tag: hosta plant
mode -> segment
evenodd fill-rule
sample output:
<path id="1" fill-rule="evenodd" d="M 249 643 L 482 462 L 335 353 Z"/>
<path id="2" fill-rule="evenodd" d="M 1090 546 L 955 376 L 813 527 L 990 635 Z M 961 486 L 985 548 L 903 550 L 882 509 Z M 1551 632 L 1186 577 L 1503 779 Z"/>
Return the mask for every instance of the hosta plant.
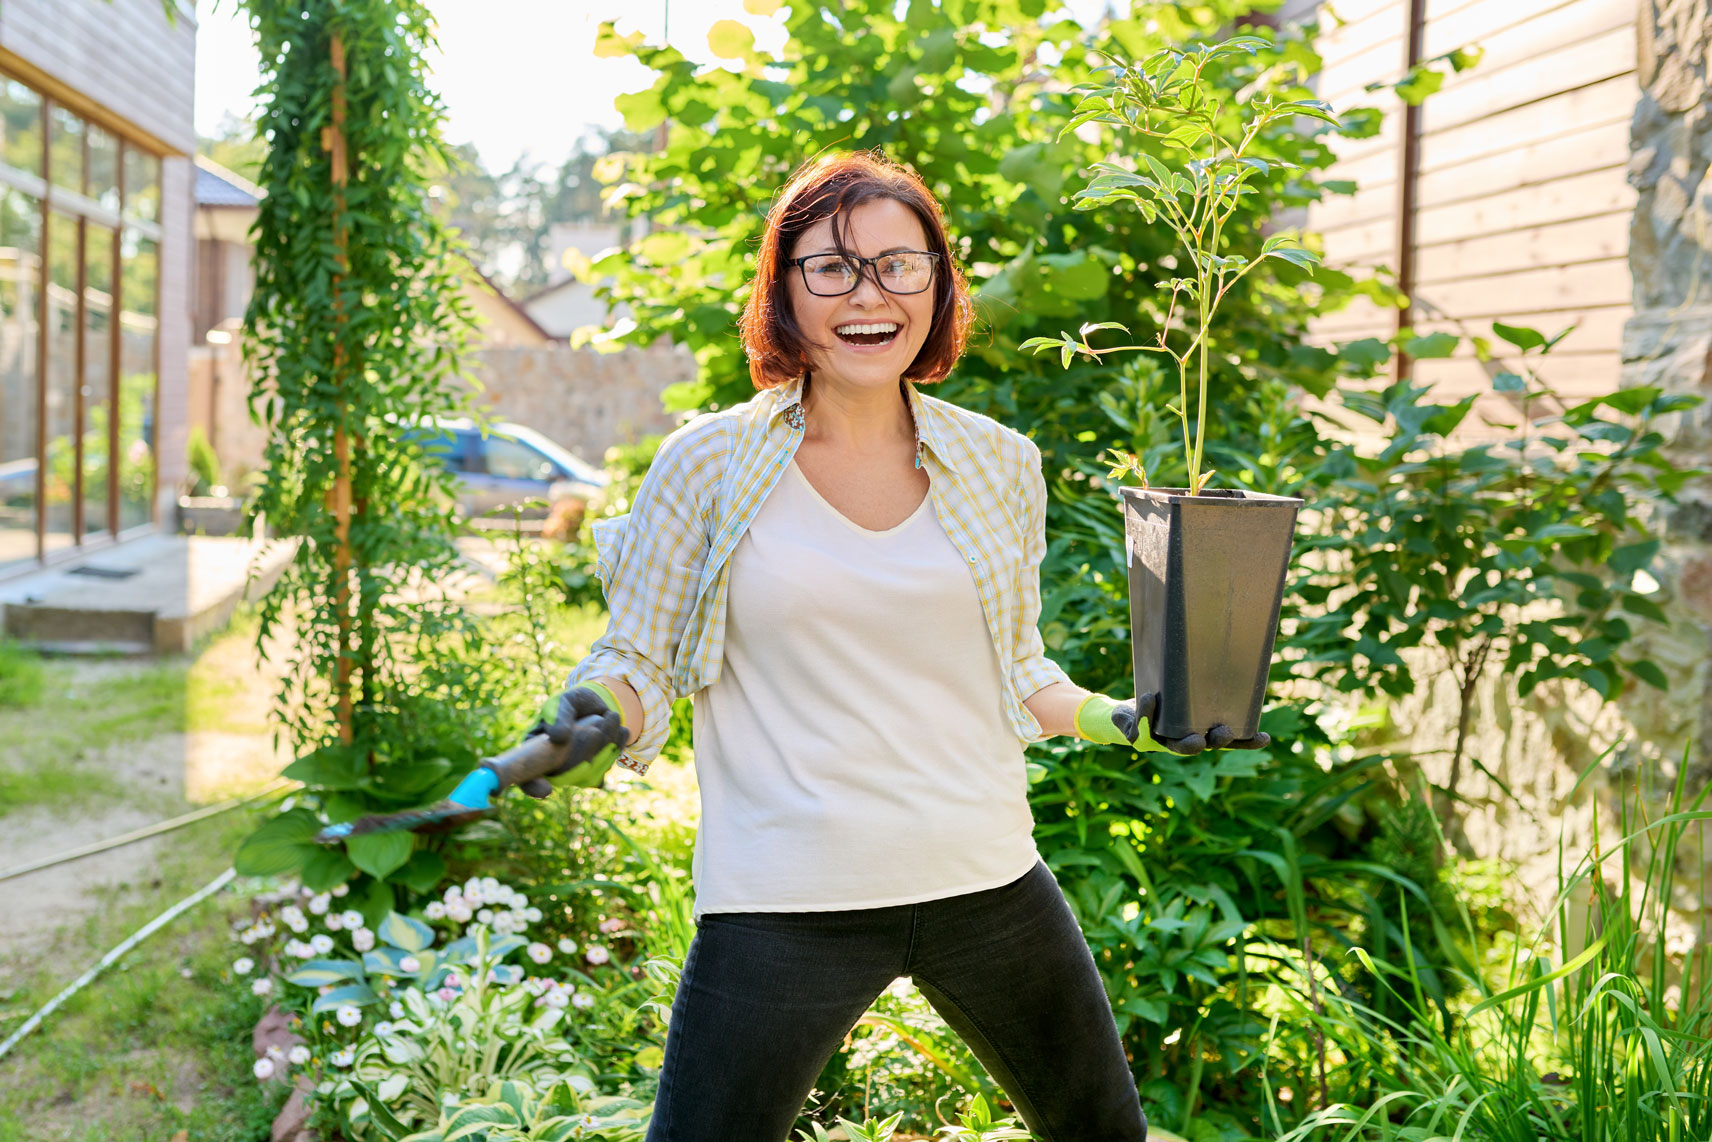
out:
<path id="1" fill-rule="evenodd" d="M 483 1097 L 462 1099 L 448 1095 L 442 1103 L 439 1123 L 433 1128 L 402 1136 L 402 1142 L 569 1142 L 642 1142 L 651 1110 L 648 1104 L 630 1097 L 593 1095 L 576 1078 L 541 1088 L 515 1079 L 495 1082 Z"/>
<path id="2" fill-rule="evenodd" d="M 413 1126 L 437 1120 L 445 1098 L 484 1096 L 498 1080 L 525 1080 L 542 1089 L 564 1081 L 589 1093 L 595 1089 L 594 1078 L 562 1035 L 565 1006 L 545 1001 L 545 989 L 519 986 L 490 947 L 487 931 L 477 928 L 465 986 L 449 995 L 449 987 L 428 994 L 415 985 L 401 989 L 395 1002 L 402 1017 L 374 1027 L 357 1045 L 349 1073 L 323 1083 L 318 1092 L 342 1107 L 342 1127 L 362 1138 L 372 1131 L 394 1138 Z"/>

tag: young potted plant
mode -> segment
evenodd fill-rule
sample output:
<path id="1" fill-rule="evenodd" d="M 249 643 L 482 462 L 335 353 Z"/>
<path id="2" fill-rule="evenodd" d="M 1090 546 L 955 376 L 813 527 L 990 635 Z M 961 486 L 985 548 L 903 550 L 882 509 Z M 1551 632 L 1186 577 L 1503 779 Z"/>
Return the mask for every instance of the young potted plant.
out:
<path id="1" fill-rule="evenodd" d="M 1302 115 L 1337 122 L 1320 101 L 1277 101 L 1268 93 L 1249 99 L 1236 140 L 1220 134 L 1220 105 L 1202 75 L 1212 61 L 1268 46 L 1258 37 L 1240 36 L 1219 43 L 1159 51 L 1138 64 L 1107 67 L 1108 82 L 1086 85 L 1066 133 L 1088 123 L 1107 124 L 1158 140 L 1165 150 L 1186 154 L 1180 170 L 1143 151 L 1134 165 L 1096 164 L 1096 177 L 1073 197 L 1079 210 L 1125 200 L 1149 222 L 1170 226 L 1189 255 L 1191 274 L 1157 283 L 1171 291 L 1167 314 L 1153 345 L 1092 346 L 1087 339 L 1099 330 L 1128 328 L 1117 322 L 1090 323 L 1073 336 L 1031 338 L 1021 350 L 1058 349 L 1065 365 L 1079 353 L 1097 360 L 1107 354 L 1133 350 L 1162 353 L 1176 362 L 1179 402 L 1171 408 L 1182 424 L 1187 487 L 1152 488 L 1137 457 L 1119 452 L 1111 477 L 1133 470 L 1142 485 L 1121 488 L 1126 524 L 1133 660 L 1138 706 L 1157 737 L 1176 740 L 1227 725 L 1237 739 L 1252 738 L 1257 730 L 1300 499 L 1208 486 L 1214 473 L 1204 469 L 1210 323 L 1225 294 L 1269 257 L 1312 268 L 1318 258 L 1283 234 L 1268 237 L 1255 257 L 1218 253 L 1241 196 L 1260 193 L 1248 180 L 1290 165 L 1245 154 L 1260 132 L 1275 121 Z M 1181 298 L 1188 343 L 1179 351 L 1168 342 Z"/>

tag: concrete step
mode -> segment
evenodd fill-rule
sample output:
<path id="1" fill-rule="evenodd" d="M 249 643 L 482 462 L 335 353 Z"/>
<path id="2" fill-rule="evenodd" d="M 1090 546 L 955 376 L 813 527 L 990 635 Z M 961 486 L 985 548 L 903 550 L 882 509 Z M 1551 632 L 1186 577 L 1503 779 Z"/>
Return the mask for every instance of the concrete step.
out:
<path id="1" fill-rule="evenodd" d="M 258 542 L 246 538 L 163 535 L 156 534 L 102 549 L 75 560 L 0 583 L 0 628 L 10 637 L 54 654 L 136 653 L 139 647 L 153 653 L 183 653 L 226 625 L 240 600 L 258 598 L 270 589 L 293 555 L 292 542 Z M 253 565 L 258 573 L 252 583 L 248 577 Z"/>

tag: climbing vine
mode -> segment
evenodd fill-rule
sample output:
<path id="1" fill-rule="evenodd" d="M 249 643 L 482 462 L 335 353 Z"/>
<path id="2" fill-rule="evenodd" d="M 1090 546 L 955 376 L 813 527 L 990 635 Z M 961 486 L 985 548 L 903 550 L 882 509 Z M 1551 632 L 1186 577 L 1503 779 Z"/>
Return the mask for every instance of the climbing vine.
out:
<path id="1" fill-rule="evenodd" d="M 408 833 L 356 839 L 347 850 L 319 848 L 309 838 L 320 824 L 423 801 L 474 761 L 491 692 L 480 671 L 482 632 L 445 590 L 458 564 L 450 473 L 424 456 L 425 438 L 408 426 L 465 411 L 459 364 L 474 318 L 461 294 L 454 238 L 430 209 L 431 173 L 450 157 L 438 133 L 444 109 L 427 85 L 423 57 L 434 36 L 430 13 L 418 0 L 247 0 L 264 72 L 257 131 L 270 144 L 260 180 L 265 192 L 255 229 L 255 289 L 247 316 L 252 415 L 270 431 L 263 474 L 252 507 L 279 536 L 298 542 L 292 561 L 263 605 L 258 650 L 279 638 L 286 667 L 275 712 L 299 759 L 286 772 L 307 785 L 307 800 L 251 837 L 240 854 L 240 872 L 301 870 L 310 887 L 324 888 L 362 873 L 369 903 L 382 908 L 389 880 L 430 887 L 445 866 Z"/>

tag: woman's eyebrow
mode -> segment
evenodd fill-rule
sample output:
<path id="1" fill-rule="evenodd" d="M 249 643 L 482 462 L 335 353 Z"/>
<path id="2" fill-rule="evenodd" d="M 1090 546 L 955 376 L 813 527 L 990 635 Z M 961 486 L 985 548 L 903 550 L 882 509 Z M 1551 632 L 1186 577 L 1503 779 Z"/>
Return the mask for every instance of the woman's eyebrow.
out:
<path id="1" fill-rule="evenodd" d="M 895 246 L 879 252 L 874 256 L 879 257 L 898 252 L 922 252 L 919 247 L 907 246 Z M 816 256 L 824 254 L 831 254 L 839 252 L 834 248 L 826 247 L 803 256 Z"/>

